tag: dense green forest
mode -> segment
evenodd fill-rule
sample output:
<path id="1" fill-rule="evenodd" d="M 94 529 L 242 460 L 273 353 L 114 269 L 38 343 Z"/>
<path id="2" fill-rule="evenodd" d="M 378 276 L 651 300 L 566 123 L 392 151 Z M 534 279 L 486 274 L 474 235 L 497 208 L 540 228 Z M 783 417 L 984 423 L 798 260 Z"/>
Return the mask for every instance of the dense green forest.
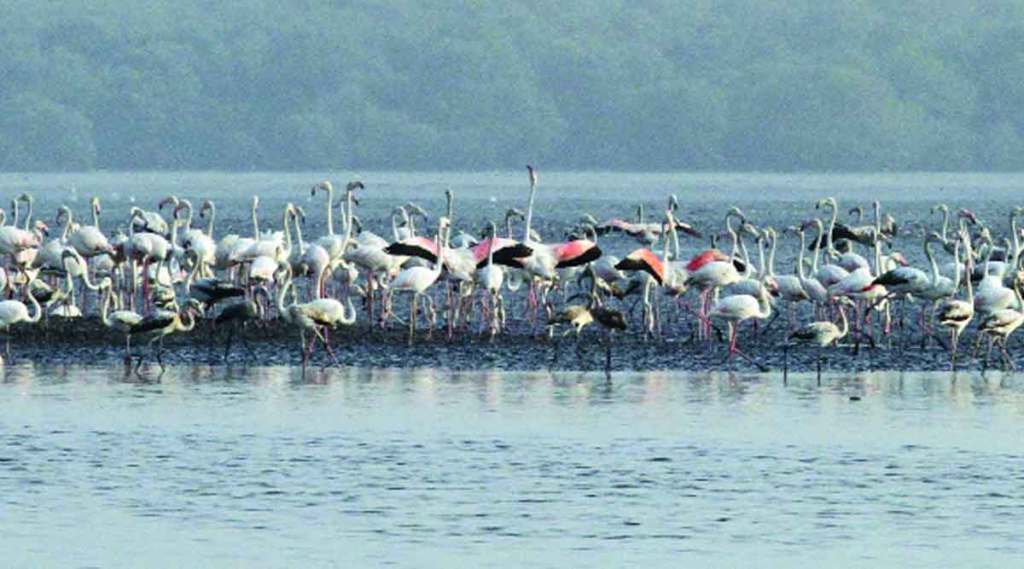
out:
<path id="1" fill-rule="evenodd" d="M 470 169 L 520 167 L 528 159 L 552 168 L 664 170 L 685 169 L 768 170 L 1024 170 L 1024 1 L 894 0 L 603 0 L 413 1 L 129 0 L 4 0 L 0 19 L 0 170 L 177 169 Z"/>

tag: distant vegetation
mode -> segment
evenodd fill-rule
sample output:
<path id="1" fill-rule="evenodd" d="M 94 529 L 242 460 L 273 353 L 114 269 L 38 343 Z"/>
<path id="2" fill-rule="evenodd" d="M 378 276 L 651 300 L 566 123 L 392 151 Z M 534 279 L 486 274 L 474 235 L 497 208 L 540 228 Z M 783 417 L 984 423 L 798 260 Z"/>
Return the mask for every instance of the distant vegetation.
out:
<path id="1" fill-rule="evenodd" d="M 1024 169 L 1024 2 L 943 0 L 600 0 L 416 1 L 146 0 L 5 0 L 0 11 L 0 170 L 177 169 L 468 169 L 520 167 L 529 159 L 551 168 L 623 169 L 874 170 Z"/>

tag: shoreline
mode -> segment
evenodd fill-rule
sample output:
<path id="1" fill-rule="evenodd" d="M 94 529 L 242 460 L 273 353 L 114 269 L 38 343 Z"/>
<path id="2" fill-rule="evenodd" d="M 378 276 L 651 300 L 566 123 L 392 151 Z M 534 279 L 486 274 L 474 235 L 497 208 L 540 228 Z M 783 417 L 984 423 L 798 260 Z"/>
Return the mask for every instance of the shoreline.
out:
<path id="1" fill-rule="evenodd" d="M 513 322 L 515 329 L 492 340 L 462 331 L 449 343 L 443 330 L 435 330 L 430 340 L 422 333 L 411 347 L 403 329 L 370 330 L 363 324 L 331 331 L 330 340 L 339 366 L 371 368 L 438 368 L 456 371 L 554 371 L 605 372 L 605 332 L 592 328 L 584 331 L 578 345 L 575 336 L 561 337 L 558 331 L 553 339 L 529 334 L 523 323 Z M 251 356 L 236 334 L 229 358 L 223 359 L 228 330 L 213 330 L 210 322 L 200 322 L 194 331 L 165 339 L 164 364 L 168 366 L 196 365 L 223 366 L 302 366 L 297 330 L 282 322 L 269 321 L 250 325 L 244 332 Z M 64 323 L 53 319 L 44 327 L 15 326 L 11 338 L 12 359 L 7 364 L 60 365 L 64 364 L 123 365 L 124 336 L 104 327 L 97 317 L 87 317 Z M 688 342 L 688 334 L 672 334 L 648 342 L 633 334 L 613 335 L 610 372 L 648 371 L 707 372 L 725 371 L 760 372 L 756 366 L 737 357 L 730 365 L 724 362 L 727 347 L 722 343 Z M 922 351 L 918 334 L 912 333 L 905 349 L 862 346 L 856 355 L 849 344 L 825 350 L 821 373 L 890 371 L 923 372 L 951 372 L 948 352 L 933 341 Z M 755 335 L 748 326 L 741 331 L 739 347 L 767 368 L 769 374 L 816 372 L 818 349 L 794 344 L 785 355 L 782 323 L 767 333 Z M 967 332 L 961 340 L 957 372 L 982 372 L 982 362 L 968 358 L 976 335 Z M 132 338 L 133 354 L 144 353 L 145 365 L 158 366 L 154 352 L 146 348 L 145 338 Z M 310 358 L 309 368 L 336 365 L 319 345 Z M 988 371 L 1001 370 L 997 354 L 993 353 Z M 1024 364 L 1011 345 L 1010 351 L 1016 365 Z"/>

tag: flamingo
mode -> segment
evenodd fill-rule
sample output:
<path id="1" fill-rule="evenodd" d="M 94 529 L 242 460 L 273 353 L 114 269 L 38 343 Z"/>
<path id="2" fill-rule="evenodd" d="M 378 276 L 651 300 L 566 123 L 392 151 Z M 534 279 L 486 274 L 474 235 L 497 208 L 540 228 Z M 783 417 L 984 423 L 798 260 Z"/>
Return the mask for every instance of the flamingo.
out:
<path id="1" fill-rule="evenodd" d="M 204 200 L 201 206 L 199 214 L 201 218 L 205 216 L 207 211 L 210 211 L 206 231 L 192 227 L 193 209 L 190 200 L 182 199 L 174 214 L 176 218 L 178 209 L 183 209 L 187 211 L 187 215 L 185 223 L 186 228 L 182 236 L 181 244 L 184 252 L 195 251 L 196 262 L 200 264 L 200 273 L 206 276 L 212 275 L 209 268 L 216 263 L 216 245 L 212 237 L 215 212 L 214 204 L 209 200 Z"/>
<path id="2" fill-rule="evenodd" d="M 32 314 L 29 313 L 29 309 L 21 300 L 8 300 L 0 301 L 0 327 L 5 331 L 6 343 L 5 351 L 8 361 L 11 361 L 10 342 L 11 327 L 19 323 L 38 323 L 42 316 L 42 310 L 38 301 L 34 295 L 30 293 L 27 298 L 32 307 Z M 25 289 L 31 290 L 31 286 L 37 275 L 32 271 Z"/>
<path id="3" fill-rule="evenodd" d="M 843 304 L 839 304 L 839 312 L 842 325 L 837 325 L 831 321 L 817 321 L 806 325 L 790 333 L 788 339 L 817 346 L 818 350 L 817 367 L 817 373 L 820 380 L 823 355 L 823 349 L 828 346 L 837 343 L 849 333 L 849 324 Z"/>
<path id="4" fill-rule="evenodd" d="M 99 219 L 101 210 L 99 198 L 93 197 L 90 202 L 93 218 L 93 225 L 87 225 L 81 226 L 67 236 L 67 243 L 74 248 L 83 257 L 87 259 L 104 254 L 113 254 L 113 248 L 108 239 L 99 227 Z"/>
<path id="5" fill-rule="evenodd" d="M 116 310 L 110 313 L 110 307 L 113 296 L 113 287 L 110 279 L 106 278 L 101 281 L 100 287 L 103 292 L 103 298 L 101 304 L 101 321 L 105 327 L 125 334 L 125 354 L 124 361 L 127 366 L 131 361 L 131 337 L 143 320 L 142 316 L 135 312 L 128 310 Z"/>
<path id="6" fill-rule="evenodd" d="M 499 332 L 504 321 L 504 304 L 501 292 L 504 280 L 504 269 L 494 263 L 494 251 L 493 242 L 497 236 L 497 225 L 493 222 L 489 222 L 491 242 L 487 248 L 487 265 L 477 270 L 476 279 L 481 285 L 487 296 L 488 304 L 488 311 L 490 318 L 489 331 L 492 339 Z"/>
<path id="7" fill-rule="evenodd" d="M 248 323 L 262 318 L 260 305 L 254 300 L 240 300 L 224 307 L 214 320 L 215 327 L 230 326 L 225 343 L 225 349 L 223 360 L 227 361 L 231 348 L 234 336 L 237 331 L 241 337 L 243 346 L 253 360 L 257 358 L 251 349 L 242 331 Z"/>
<path id="8" fill-rule="evenodd" d="M 584 239 L 553 245 L 543 244 L 532 239 L 531 232 L 534 204 L 537 187 L 537 172 L 531 165 L 527 165 L 530 184 L 530 191 L 525 223 L 523 244 L 532 249 L 532 254 L 522 260 L 522 267 L 528 274 L 549 281 L 557 278 L 556 269 L 581 266 L 595 260 L 601 256 L 601 251 L 594 242 Z"/>
<path id="9" fill-rule="evenodd" d="M 815 277 L 805 274 L 804 257 L 806 230 L 812 225 L 816 227 L 818 241 L 814 248 L 811 275 L 817 274 L 817 264 L 820 253 L 821 241 L 823 231 L 823 225 L 820 219 L 814 218 L 801 225 L 798 231 L 801 239 L 801 244 L 796 265 L 797 275 L 801 285 L 809 298 L 819 309 L 829 302 L 827 287 Z"/>
<path id="10" fill-rule="evenodd" d="M 738 208 L 732 208 L 726 213 L 725 220 L 726 230 L 732 240 L 732 253 L 727 257 L 716 249 L 706 250 L 690 260 L 686 267 L 689 272 L 689 283 L 701 290 L 701 305 L 698 317 L 703 324 L 701 328 L 703 334 L 708 335 L 710 331 L 710 322 L 708 318 L 710 304 L 714 302 L 717 293 L 721 288 L 737 282 L 742 278 L 734 260 L 738 244 L 738 236 L 731 223 L 733 217 L 738 218 L 742 223 L 746 218 Z"/>
<path id="11" fill-rule="evenodd" d="M 978 325 L 979 333 L 989 340 L 989 347 L 987 351 L 984 366 L 987 367 L 991 351 L 994 346 L 998 345 L 1001 350 L 1005 366 L 1015 370 L 1015 366 L 1006 346 L 1009 336 L 1024 323 L 1024 308 L 1020 310 L 1009 308 L 1005 308 L 988 313 L 983 316 Z M 1021 293 L 1018 287 L 1014 286 L 1012 290 L 1016 298 L 1018 306 L 1024 307 L 1024 303 L 1021 298 Z"/>
<path id="12" fill-rule="evenodd" d="M 129 212 L 130 216 L 130 229 L 137 233 L 153 233 L 163 236 L 169 235 L 169 227 L 167 223 L 159 213 L 142 209 L 137 207 L 132 207 Z M 158 210 L 162 210 L 163 206 L 169 204 L 177 205 L 177 198 L 172 196 L 161 201 L 158 205 Z"/>
<path id="13" fill-rule="evenodd" d="M 444 265 L 447 246 L 447 231 L 449 224 L 447 217 L 440 217 L 437 234 L 435 238 L 437 257 L 433 268 L 418 266 L 411 267 L 403 270 L 396 276 L 390 284 L 386 303 L 389 312 L 393 299 L 393 295 L 397 292 L 406 292 L 411 293 L 409 321 L 409 334 L 408 341 L 410 345 L 414 342 L 417 313 L 417 300 L 422 295 L 440 278 L 442 266 Z M 430 306 L 430 311 L 433 312 L 433 301 L 427 296 Z"/>
<path id="14" fill-rule="evenodd" d="M 727 322 L 729 335 L 728 360 L 732 360 L 733 356 L 738 355 L 754 364 L 762 371 L 767 371 L 767 368 L 740 350 L 737 345 L 737 325 L 749 319 L 764 320 L 771 316 L 771 307 L 767 291 L 762 290 L 758 297 L 747 295 L 736 295 L 722 298 L 712 306 L 708 316 L 713 320 L 723 320 Z"/>
<path id="15" fill-rule="evenodd" d="M 774 262 L 777 245 L 777 234 L 773 228 L 766 229 L 767 237 L 771 242 L 771 247 L 768 255 L 767 268 L 767 280 L 771 282 L 778 294 L 787 304 L 790 320 L 790 330 L 796 327 L 796 307 L 798 303 L 806 301 L 810 298 L 803 285 L 804 281 L 801 277 L 802 270 L 796 274 L 776 275 L 774 269 Z M 804 246 L 801 246 L 800 256 L 801 260 Z"/>
<path id="16" fill-rule="evenodd" d="M 963 279 L 966 287 L 966 300 L 950 298 L 941 303 L 937 309 L 939 324 L 950 331 L 950 343 L 949 348 L 951 359 L 951 369 L 956 370 L 956 361 L 959 338 L 975 314 L 974 293 L 970 277 Z M 967 274 L 969 275 L 971 265 L 973 261 L 970 249 L 970 239 L 965 229 L 961 229 L 960 238 L 964 251 L 964 256 L 968 265 Z M 958 290 L 962 274 L 958 271 L 954 276 L 953 291 Z M 956 251 L 959 263 L 959 247 Z"/>
<path id="17" fill-rule="evenodd" d="M 304 303 L 293 303 L 286 306 L 283 301 L 288 291 L 293 285 L 290 269 L 286 266 L 283 283 L 278 290 L 277 305 L 278 314 L 288 323 L 299 328 L 303 352 L 303 367 L 307 363 L 315 340 L 319 339 L 332 359 L 336 361 L 333 352 L 327 340 L 320 332 L 320 328 L 332 329 L 342 325 L 347 326 L 353 325 L 356 321 L 356 312 L 350 297 L 347 301 L 347 307 L 337 300 L 328 298 L 320 298 Z M 312 332 L 314 336 L 307 348 L 305 337 L 306 332 Z"/>
<path id="18" fill-rule="evenodd" d="M 142 321 L 132 329 L 132 334 L 143 334 L 150 337 L 147 345 L 151 351 L 155 349 L 157 359 L 162 371 L 165 367 L 163 361 L 163 339 L 177 333 L 183 333 L 192 331 L 196 324 L 196 314 L 202 311 L 199 301 L 189 298 L 183 311 L 171 310 L 162 308 L 154 311 L 151 315 L 144 317 Z M 135 369 L 136 373 L 140 369 L 145 355 L 140 353 Z"/>
<path id="19" fill-rule="evenodd" d="M 354 192 L 358 189 L 365 189 L 364 184 L 360 181 L 355 180 L 348 183 L 345 188 L 345 198 L 347 205 L 344 236 L 335 235 L 333 220 L 334 188 L 330 181 L 325 180 L 312 187 L 311 196 L 315 196 L 317 191 L 323 191 L 326 195 L 327 234 L 314 242 L 324 249 L 332 262 L 338 259 L 344 254 L 347 243 L 351 237 L 350 228 L 351 220 L 350 218 Z"/>

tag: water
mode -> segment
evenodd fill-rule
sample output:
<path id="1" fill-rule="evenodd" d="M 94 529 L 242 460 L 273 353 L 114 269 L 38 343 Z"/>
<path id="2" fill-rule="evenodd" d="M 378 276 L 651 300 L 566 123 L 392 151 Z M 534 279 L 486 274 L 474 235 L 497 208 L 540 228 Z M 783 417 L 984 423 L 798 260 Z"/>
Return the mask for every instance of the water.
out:
<path id="1" fill-rule="evenodd" d="M 844 374 L 827 377 L 820 387 L 808 376 L 740 375 L 669 372 L 615 374 L 610 384 L 597 374 L 341 368 L 304 376 L 293 368 L 234 369 L 174 366 L 155 383 L 124 376 L 119 368 L 76 367 L 83 356 L 68 350 L 64 366 L 12 366 L 3 371 L 0 393 L 0 548 L 8 567 L 217 566 L 257 567 L 404 566 L 785 566 L 804 560 L 820 565 L 873 567 L 1006 566 L 1024 554 L 1019 535 L 1024 472 L 1018 437 L 1024 420 L 1024 386 L 1016 375 Z M 630 217 L 640 201 L 654 220 L 670 191 L 679 194 L 684 218 L 711 235 L 730 204 L 740 204 L 755 223 L 786 227 L 815 214 L 814 200 L 836 195 L 844 209 L 880 197 L 904 228 L 898 244 L 914 262 L 922 262 L 919 234 L 938 225 L 927 209 L 938 200 L 973 208 L 1004 235 L 1006 214 L 1024 187 L 1022 174 L 853 174 L 843 175 L 559 173 L 542 171 L 535 223 L 547 238 L 557 238 L 584 210 L 598 217 Z M 86 218 L 89 195 L 102 196 L 104 230 L 124 226 L 131 204 L 151 208 L 168 193 L 217 202 L 216 234 L 249 231 L 247 200 L 261 195 L 263 228 L 280 228 L 280 208 L 290 199 L 307 209 L 306 239 L 324 234 L 325 218 L 321 197 L 310 201 L 309 186 L 327 176 L 341 186 L 353 173 L 170 173 L 0 174 L 0 196 L 33 191 L 37 215 L 49 221 L 61 202 Z M 366 173 L 359 213 L 367 227 L 386 236 L 392 206 L 414 199 L 439 215 L 448 186 L 456 192 L 456 228 L 472 232 L 527 200 L 525 172 L 484 173 Z M 631 240 L 602 238 L 601 248 L 618 255 L 637 246 Z M 779 265 L 791 267 L 795 239 L 784 235 Z M 706 245 L 705 240 L 687 240 L 689 251 Z"/>
<path id="2" fill-rule="evenodd" d="M 753 223 L 784 228 L 824 212 L 814 209 L 814 202 L 827 195 L 839 198 L 842 220 L 853 223 L 844 212 L 855 204 L 869 207 L 866 223 L 870 222 L 870 200 L 879 199 L 913 239 L 899 244 L 904 254 L 920 265 L 924 261 L 919 239 L 925 226 L 937 231 L 942 218 L 929 212 L 930 205 L 941 202 L 973 209 L 992 226 L 997 239 L 1006 233 L 1009 205 L 1018 205 L 1024 182 L 1024 173 L 863 173 L 839 174 L 550 172 L 541 170 L 534 226 L 546 239 L 559 240 L 584 212 L 603 220 L 614 216 L 633 220 L 637 204 L 645 204 L 647 221 L 661 220 L 668 196 L 676 193 L 682 206 L 677 216 L 709 235 L 722 231 L 722 218 L 730 205 L 740 205 Z M 171 194 L 192 200 L 197 209 L 204 198 L 217 204 L 215 231 L 217 237 L 233 232 L 251 236 L 249 201 L 254 194 L 260 197 L 261 230 L 280 229 L 283 206 L 291 200 L 308 213 L 302 234 L 307 241 L 326 232 L 324 196 L 310 197 L 310 186 L 323 179 L 331 179 L 339 190 L 352 178 L 366 183 L 357 212 L 367 229 L 390 237 L 392 208 L 412 199 L 434 214 L 422 233 L 433 235 L 437 216 L 444 211 L 446 188 L 455 191 L 455 232 L 481 233 L 490 219 L 500 223 L 509 207 L 525 208 L 529 189 L 525 169 L 513 172 L 264 172 L 242 173 L 212 172 L 119 172 L 38 174 L 0 173 L 0 195 L 8 199 L 26 190 L 36 198 L 36 217 L 51 223 L 59 205 L 68 204 L 79 220 L 91 220 L 89 197 L 100 196 L 103 206 L 102 226 L 107 232 L 126 227 L 131 205 L 154 210 L 158 201 Z M 637 245 L 633 240 L 611 237 L 601 239 L 602 250 L 622 256 Z M 791 267 L 798 238 L 782 234 L 779 266 Z M 706 246 L 706 240 L 684 239 L 683 246 L 690 252 Z M 206 221 L 196 218 L 195 224 L 205 226 Z"/>
<path id="3" fill-rule="evenodd" d="M 285 367 L 244 370 L 174 367 L 156 383 L 141 383 L 101 367 L 9 367 L 0 388 L 0 542 L 6 567 L 361 566 L 673 566 L 792 566 L 795 559 L 837 566 L 1003 566 L 1024 554 L 1019 535 L 1024 474 L 1019 438 L 1024 417 L 1024 385 L 1017 376 L 928 374 L 832 376 L 817 386 L 813 378 L 721 374 L 617 374 L 609 384 L 598 374 L 339 369 L 306 374 Z"/>

